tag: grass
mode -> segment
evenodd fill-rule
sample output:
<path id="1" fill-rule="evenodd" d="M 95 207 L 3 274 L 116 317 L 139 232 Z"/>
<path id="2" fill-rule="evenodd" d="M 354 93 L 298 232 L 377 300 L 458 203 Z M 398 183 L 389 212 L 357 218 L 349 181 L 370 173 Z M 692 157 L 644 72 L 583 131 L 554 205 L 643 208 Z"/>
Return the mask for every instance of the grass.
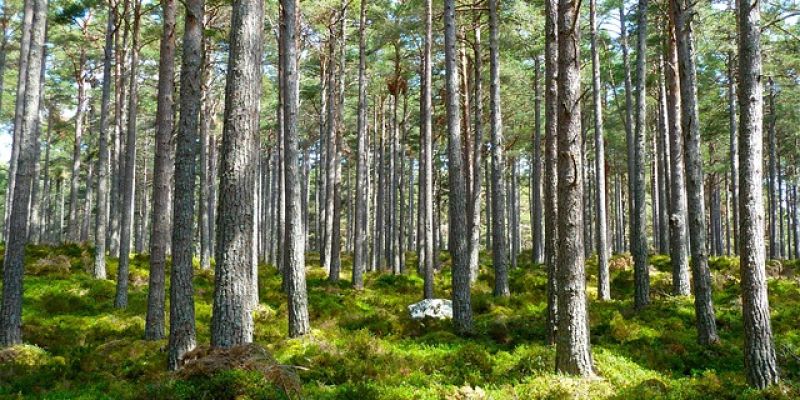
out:
<path id="1" fill-rule="evenodd" d="M 722 344 L 708 349 L 695 344 L 693 299 L 669 296 L 670 281 L 668 258 L 652 256 L 652 305 L 640 313 L 632 312 L 633 285 L 629 257 L 616 255 L 612 263 L 612 302 L 595 302 L 596 260 L 587 261 L 591 342 L 598 378 L 580 379 L 554 373 L 554 347 L 545 345 L 546 277 L 543 267 L 532 264 L 526 252 L 511 275 L 512 298 L 496 299 L 491 295 L 492 279 L 489 256 L 483 255 L 481 273 L 473 291 L 476 334 L 466 339 L 454 335 L 446 321 L 413 322 L 407 315 L 406 306 L 421 299 L 422 280 L 412 271 L 400 276 L 369 272 L 363 292 L 348 287 L 350 259 L 345 259 L 341 283 L 328 283 L 314 253 L 309 255 L 308 289 L 313 332 L 305 338 L 288 339 L 286 302 L 274 267 L 260 267 L 260 308 L 255 314 L 255 342 L 300 378 L 301 398 L 316 399 L 723 399 L 800 398 L 800 286 L 793 273 L 796 264 L 771 265 L 769 284 L 775 342 L 784 381 L 779 385 L 761 392 L 747 387 L 743 372 L 741 302 L 738 293 L 738 261 L 733 258 L 713 259 L 716 311 Z M 114 280 L 93 280 L 87 273 L 92 249 L 68 244 L 60 247 L 29 247 L 22 329 L 26 345 L 0 351 L 0 398 L 89 399 L 265 399 L 299 397 L 279 390 L 275 381 L 256 372 L 240 370 L 221 371 L 200 379 L 165 372 L 166 341 L 142 341 L 147 290 L 147 257 L 132 256 L 130 306 L 124 310 L 113 309 Z M 198 344 L 208 344 L 214 274 L 198 270 L 195 279 Z M 436 276 L 436 296 L 450 297 L 450 275 L 447 267 Z M 116 259 L 109 260 L 109 277 L 116 275 Z"/>

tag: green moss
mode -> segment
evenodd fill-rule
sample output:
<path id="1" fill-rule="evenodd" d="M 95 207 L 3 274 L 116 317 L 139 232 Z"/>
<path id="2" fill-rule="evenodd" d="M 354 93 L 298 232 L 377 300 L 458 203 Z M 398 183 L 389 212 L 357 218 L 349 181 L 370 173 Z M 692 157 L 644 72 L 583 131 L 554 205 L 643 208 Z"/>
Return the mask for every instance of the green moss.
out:
<path id="1" fill-rule="evenodd" d="M 342 282 L 330 284 L 315 254 L 309 254 L 308 289 L 313 332 L 304 338 L 287 339 L 287 306 L 278 272 L 263 264 L 259 272 L 261 305 L 255 313 L 255 341 L 270 352 L 281 365 L 299 376 L 303 399 L 465 399 L 473 398 L 590 399 L 800 399 L 800 284 L 786 272 L 768 279 L 774 335 L 783 384 L 763 391 L 748 389 L 743 375 L 742 330 L 738 259 L 723 257 L 710 259 L 714 282 L 714 299 L 721 343 L 708 349 L 696 344 L 693 298 L 672 296 L 668 257 L 651 256 L 652 303 L 639 313 L 632 310 L 633 279 L 629 254 L 614 256 L 611 263 L 613 301 L 595 302 L 596 262 L 592 257 L 587 263 L 592 350 L 598 379 L 577 379 L 554 373 L 555 347 L 546 345 L 546 271 L 522 256 L 519 268 L 510 271 L 511 298 L 498 300 L 492 294 L 491 254 L 481 253 L 481 272 L 472 292 L 475 334 L 466 338 L 455 335 L 448 321 L 411 321 L 405 307 L 420 300 L 423 281 L 415 272 L 415 258 L 408 257 L 407 274 L 367 273 L 363 292 L 350 289 L 348 256 L 343 259 Z M 22 336 L 29 345 L 14 348 L 14 361 L 0 363 L 0 397 L 67 399 L 190 399 L 201 398 L 282 399 L 286 394 L 262 373 L 239 369 L 221 370 L 204 377 L 183 377 L 164 371 L 166 341 L 142 341 L 146 306 L 148 268 L 146 255 L 134 255 L 131 259 L 130 307 L 120 311 L 113 307 L 117 261 L 109 258 L 109 280 L 95 280 L 86 273 L 85 263 L 94 250 L 83 246 L 69 245 L 56 247 L 32 246 L 28 249 Z M 212 270 L 195 270 L 197 334 L 199 344 L 209 343 L 214 278 Z M 435 276 L 436 297 L 450 297 L 450 273 L 447 255 L 442 253 L 444 269 Z M 59 268 L 31 269 L 31 265 L 50 265 L 57 259 Z M 796 266 L 784 262 L 783 271 L 793 271 Z"/>

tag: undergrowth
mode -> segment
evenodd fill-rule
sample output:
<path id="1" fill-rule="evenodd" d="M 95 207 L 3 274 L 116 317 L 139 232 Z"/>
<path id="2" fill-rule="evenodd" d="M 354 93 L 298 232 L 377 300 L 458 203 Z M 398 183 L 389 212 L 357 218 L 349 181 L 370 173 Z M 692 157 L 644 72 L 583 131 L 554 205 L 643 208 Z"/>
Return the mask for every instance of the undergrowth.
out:
<path id="1" fill-rule="evenodd" d="M 629 255 L 616 255 L 612 260 L 612 301 L 596 302 L 596 259 L 589 259 L 587 265 L 591 342 L 598 378 L 580 379 L 554 373 L 555 348 L 545 344 L 546 276 L 543 266 L 531 264 L 529 252 L 522 255 L 517 269 L 511 271 L 511 299 L 494 299 L 490 256 L 481 255 L 482 269 L 472 294 L 476 333 L 466 339 L 453 334 L 447 321 L 411 321 L 405 307 L 421 299 L 422 279 L 414 272 L 415 258 L 408 256 L 409 270 L 401 276 L 368 272 L 363 292 L 349 288 L 350 260 L 345 257 L 341 283 L 329 283 L 319 265 L 318 256 L 310 253 L 308 280 L 310 312 L 314 329 L 304 338 L 287 339 L 287 309 L 278 274 L 270 266 L 260 266 L 260 306 L 255 315 L 255 347 L 221 355 L 203 346 L 194 355 L 202 361 L 182 373 L 166 373 L 166 341 L 142 341 L 147 290 L 147 256 L 132 256 L 130 304 L 126 310 L 113 309 L 117 261 L 109 258 L 109 280 L 95 280 L 87 274 L 93 249 L 74 245 L 56 247 L 32 246 L 28 248 L 22 333 L 26 344 L 0 351 L 0 397 L 31 399 L 436 399 L 726 399 L 800 399 L 800 285 L 794 275 L 794 263 L 768 267 L 773 329 L 783 382 L 762 392 L 747 388 L 743 372 L 741 302 L 739 295 L 738 260 L 732 258 L 711 259 L 715 305 L 721 343 L 709 349 L 696 344 L 692 298 L 670 296 L 669 259 L 660 255 L 651 257 L 652 305 L 637 314 L 632 308 L 633 280 Z M 208 345 L 213 291 L 213 272 L 197 270 L 195 281 L 198 344 Z M 436 296 L 450 298 L 449 266 L 436 275 Z"/>

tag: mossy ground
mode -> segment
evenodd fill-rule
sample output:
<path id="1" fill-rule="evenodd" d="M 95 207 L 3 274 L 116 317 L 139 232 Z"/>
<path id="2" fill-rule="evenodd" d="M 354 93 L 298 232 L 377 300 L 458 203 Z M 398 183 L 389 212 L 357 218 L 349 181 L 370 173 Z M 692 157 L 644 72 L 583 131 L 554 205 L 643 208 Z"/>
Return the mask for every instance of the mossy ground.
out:
<path id="1" fill-rule="evenodd" d="M 545 345 L 546 275 L 542 267 L 532 265 L 526 253 L 511 274 L 511 299 L 496 299 L 491 295 L 492 279 L 489 256 L 482 257 L 483 269 L 473 291 L 476 335 L 464 339 L 453 334 L 448 323 L 432 321 L 418 324 L 407 316 L 406 306 L 421 299 L 422 281 L 413 271 L 401 276 L 370 272 L 363 292 L 350 289 L 348 258 L 340 283 L 328 283 L 314 254 L 309 255 L 308 289 L 313 333 L 303 338 L 287 339 L 287 311 L 278 276 L 272 267 L 261 267 L 261 307 L 256 314 L 255 341 L 269 350 L 279 363 L 295 367 L 302 383 L 303 399 L 573 399 L 655 399 L 800 398 L 800 285 L 793 275 L 795 265 L 769 266 L 773 276 L 769 282 L 773 329 L 784 382 L 763 392 L 747 388 L 743 373 L 741 303 L 739 296 L 738 261 L 732 258 L 713 259 L 715 303 L 722 344 L 706 349 L 695 342 L 693 300 L 671 296 L 668 258 L 652 256 L 652 305 L 640 313 L 632 312 L 633 283 L 628 258 L 619 255 L 612 261 L 612 302 L 595 302 L 596 261 L 588 261 L 591 339 L 598 378 L 578 379 L 553 373 L 555 348 Z M 114 280 L 93 280 L 85 271 L 92 257 L 91 249 L 73 246 L 29 247 L 23 315 L 25 346 L 0 351 L 0 397 L 61 399 L 192 398 L 270 399 L 284 396 L 258 374 L 232 370 L 202 381 L 184 381 L 165 371 L 166 341 L 150 342 L 142 341 L 147 288 L 147 256 L 132 257 L 130 306 L 124 310 L 113 309 Z M 195 281 L 198 343 L 208 343 L 214 278 L 210 271 L 197 270 Z M 444 260 L 444 270 L 436 276 L 436 296 L 449 298 L 450 282 L 448 260 Z M 116 275 L 116 260 L 109 260 L 109 278 Z"/>

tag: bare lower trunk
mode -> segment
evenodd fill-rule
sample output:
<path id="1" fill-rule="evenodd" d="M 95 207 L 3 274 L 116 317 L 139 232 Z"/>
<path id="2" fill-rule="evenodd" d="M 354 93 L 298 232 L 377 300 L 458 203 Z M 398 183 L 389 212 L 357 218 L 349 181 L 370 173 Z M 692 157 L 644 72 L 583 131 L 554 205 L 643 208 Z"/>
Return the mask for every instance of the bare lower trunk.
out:
<path id="1" fill-rule="evenodd" d="M 548 330 L 547 343 L 555 344 L 558 324 L 558 265 L 557 260 L 558 238 L 558 230 L 557 219 L 558 215 L 557 188 L 558 179 L 557 160 L 557 149 L 558 61 L 558 30 L 557 26 L 558 10 L 558 0 L 546 0 L 545 5 L 546 20 L 545 25 L 545 154 L 544 186 L 545 232 L 545 262 L 548 274 L 547 287 L 547 322 Z"/>
<path id="2" fill-rule="evenodd" d="M 504 159 L 504 142 L 500 98 L 500 72 L 499 57 L 497 0 L 489 0 L 490 28 L 490 92 L 491 136 L 492 194 L 492 232 L 493 236 L 492 243 L 493 266 L 495 273 L 494 295 L 504 297 L 510 295 L 508 284 L 508 265 L 505 230 L 505 207 L 506 195 L 503 177 Z"/>
<path id="3" fill-rule="evenodd" d="M 44 57 L 44 47 L 46 38 L 47 0 L 34 0 L 31 8 L 26 8 L 26 14 L 31 13 L 30 48 L 26 69 L 20 69 L 21 74 L 27 74 L 27 86 L 23 93 L 24 95 L 20 128 L 18 166 L 15 177 L 16 186 L 11 203 L 11 210 L 8 227 L 10 232 L 20 233 L 7 236 L 3 269 L 2 310 L 0 308 L 0 347 L 22 344 L 22 334 L 21 330 L 22 316 L 24 257 L 28 236 L 26 231 L 29 217 L 29 205 L 35 160 L 39 119 L 41 69 Z"/>
<path id="4" fill-rule="evenodd" d="M 368 160 L 367 133 L 366 60 L 366 18 L 367 0 L 361 0 L 359 24 L 358 109 L 357 121 L 358 127 L 357 148 L 355 221 L 354 240 L 355 238 L 352 278 L 352 285 L 359 290 L 364 288 L 363 276 L 366 268 L 368 258 L 366 230 L 368 217 L 367 212 L 367 188 Z"/>
<path id="5" fill-rule="evenodd" d="M 739 220 L 742 301 L 743 307 L 745 369 L 748 383 L 757 388 L 764 388 L 778 382 L 779 378 L 771 328 L 765 268 L 764 240 L 763 174 L 762 168 L 763 146 L 762 130 L 763 116 L 761 50 L 760 42 L 761 30 L 760 3 L 739 2 L 738 24 L 739 32 L 739 113 L 740 209 Z"/>
<path id="6" fill-rule="evenodd" d="M 129 261 L 132 227 L 132 215 L 133 211 L 136 155 L 136 124 L 138 100 L 137 94 L 138 86 L 136 77 L 138 64 L 139 48 L 139 34 L 141 14 L 141 0 L 136 0 L 133 17 L 133 36 L 129 85 L 128 120 L 126 136 L 124 173 L 122 178 L 120 235 L 119 254 L 119 262 L 115 303 L 115 308 L 126 308 L 128 304 L 128 284 Z"/>
<path id="7" fill-rule="evenodd" d="M 211 328 L 211 346 L 224 348 L 252 342 L 254 326 L 252 315 L 250 286 L 253 221 L 252 215 L 255 168 L 253 145 L 258 129 L 258 114 L 261 89 L 261 79 L 261 64 L 263 41 L 263 2 L 248 0 L 236 0 L 233 4 L 231 23 L 229 64 L 227 74 L 224 123 L 219 176 L 220 180 L 218 213 L 220 217 L 217 228 L 215 286 Z"/>
<path id="8" fill-rule="evenodd" d="M 633 199 L 630 210 L 631 218 L 631 251 L 634 262 L 634 302 L 635 308 L 640 309 L 650 303 L 650 295 L 649 268 L 647 264 L 647 256 L 648 250 L 646 232 L 645 168 L 646 118 L 646 71 L 645 67 L 647 31 L 648 25 L 647 16 L 648 0 L 638 0 L 638 24 L 636 68 L 635 126 L 632 145 L 633 164 L 629 171 L 629 177 L 632 182 L 630 195 Z"/>
<path id="9" fill-rule="evenodd" d="M 608 263 L 609 259 L 607 237 L 605 162 L 602 109 L 599 53 L 597 47 L 596 0 L 590 0 L 591 43 L 592 61 L 592 85 L 594 113 L 595 176 L 596 182 L 595 195 L 595 205 L 597 210 L 596 239 L 596 248 L 598 256 L 598 299 L 603 300 L 610 300 L 610 285 Z"/>
<path id="10" fill-rule="evenodd" d="M 556 341 L 556 371 L 589 377 L 594 374 L 589 338 L 589 330 L 585 284 L 585 269 L 582 213 L 583 209 L 583 183 L 581 179 L 582 161 L 580 144 L 581 122 L 580 97 L 580 59 L 579 52 L 580 28 L 577 22 L 580 18 L 579 4 L 573 0 L 560 0 L 558 10 L 558 74 L 559 78 L 558 87 L 559 108 L 558 113 L 558 195 L 559 203 L 558 226 L 559 245 L 558 252 L 558 330 L 559 334 Z"/>
<path id="11" fill-rule="evenodd" d="M 698 341 L 705 346 L 720 341 L 717 332 L 713 306 L 711 281 L 706 246 L 706 219 L 704 205 L 702 158 L 700 144 L 699 114 L 697 100 L 697 80 L 696 76 L 692 26 L 689 17 L 693 12 L 691 2 L 684 0 L 670 0 L 675 21 L 680 76 L 682 111 L 682 127 L 685 139 L 685 161 L 687 180 L 686 184 L 690 237 L 692 279 L 695 295 L 696 324 L 698 332 Z"/>
<path id="12" fill-rule="evenodd" d="M 449 181 L 449 213 L 451 244 L 450 252 L 452 257 L 452 280 L 453 320 L 455 330 L 461 334 L 468 334 L 472 332 L 473 328 L 470 289 L 470 276 L 467 237 L 466 204 L 466 191 L 461 152 L 461 126 L 459 107 L 459 91 L 458 76 L 456 64 L 455 0 L 445 0 L 444 14 L 445 30 L 446 102 L 448 129 Z"/>

